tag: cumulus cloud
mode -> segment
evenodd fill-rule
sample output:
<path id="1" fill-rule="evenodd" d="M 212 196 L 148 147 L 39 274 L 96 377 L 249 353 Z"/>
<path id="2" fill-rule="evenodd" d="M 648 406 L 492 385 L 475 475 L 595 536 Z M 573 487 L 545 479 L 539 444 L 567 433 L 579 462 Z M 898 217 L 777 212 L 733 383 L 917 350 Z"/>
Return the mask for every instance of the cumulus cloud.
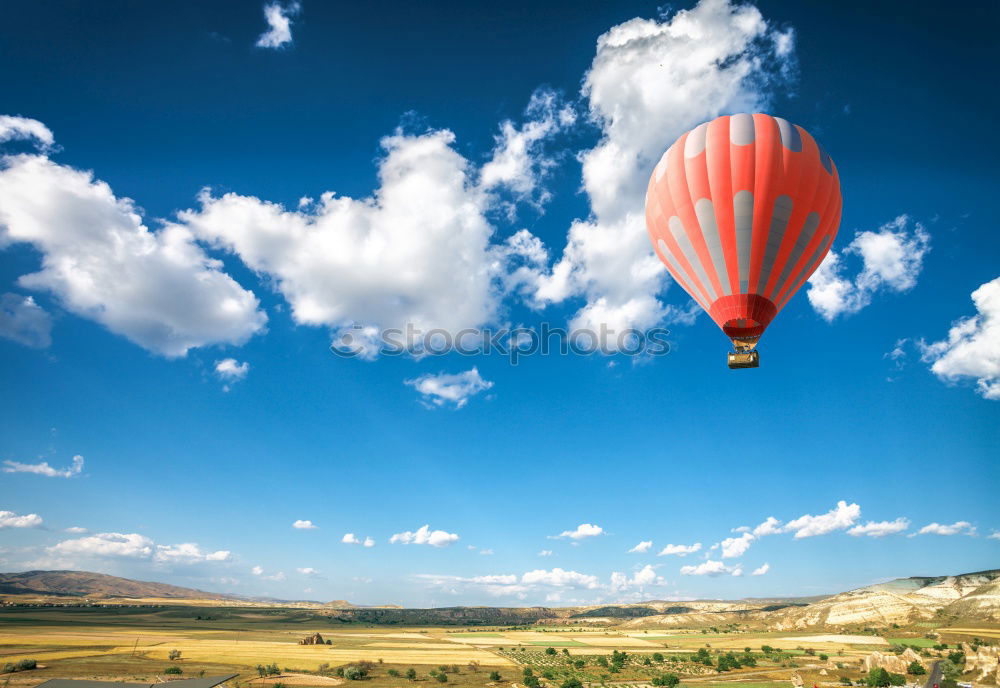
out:
<path id="1" fill-rule="evenodd" d="M 627 551 L 630 553 L 644 553 L 650 550 L 652 546 L 652 541 L 642 541 L 632 548 Z"/>
<path id="2" fill-rule="evenodd" d="M 793 532 L 796 539 L 827 534 L 839 530 L 847 529 L 854 525 L 860 516 L 861 510 L 859 505 L 855 503 L 849 505 L 841 499 L 836 506 L 828 512 L 816 516 L 807 514 L 789 522 L 783 527 L 783 532 Z"/>
<path id="3" fill-rule="evenodd" d="M 15 140 L 25 140 L 34 141 L 43 150 L 51 148 L 54 144 L 54 135 L 43 123 L 37 120 L 18 116 L 0 115 L 0 144 Z"/>
<path id="4" fill-rule="evenodd" d="M 292 527 L 295 529 L 309 530 L 319 528 L 310 520 L 304 520 L 300 519 L 293 522 Z"/>
<path id="5" fill-rule="evenodd" d="M 573 530 L 564 531 L 556 536 L 548 536 L 551 538 L 568 538 L 578 541 L 583 539 L 600 535 L 604 532 L 600 526 L 587 523 L 583 523 Z"/>
<path id="6" fill-rule="evenodd" d="M 229 384 L 243 380 L 248 374 L 250 367 L 249 362 L 239 362 L 233 358 L 226 358 L 215 362 L 215 374 L 222 380 L 227 383 L 225 389 L 229 389 Z"/>
<path id="7" fill-rule="evenodd" d="M 290 45 L 293 40 L 291 31 L 292 17 L 298 14 L 301 8 L 299 2 L 291 2 L 285 5 L 278 2 L 264 4 L 263 10 L 269 29 L 259 36 L 255 44 L 259 48 L 279 49 Z"/>
<path id="8" fill-rule="evenodd" d="M 38 514 L 32 514 L 18 515 L 14 512 L 4 510 L 0 512 L 0 530 L 8 528 L 19 528 L 38 527 L 42 525 L 43 520 Z"/>
<path id="9" fill-rule="evenodd" d="M 321 572 L 315 568 L 309 567 L 296 568 L 298 573 L 303 575 L 310 576 L 315 576 Z"/>
<path id="10" fill-rule="evenodd" d="M 641 590 L 646 587 L 657 585 L 665 585 L 666 581 L 661 577 L 656 574 L 655 569 L 652 565 L 647 565 L 640 569 L 631 577 L 626 574 L 619 572 L 612 572 L 609 587 L 611 593 L 618 593 L 633 588 L 637 588 Z"/>
<path id="11" fill-rule="evenodd" d="M 915 535 L 933 534 L 945 536 L 962 535 L 974 536 L 977 528 L 967 521 L 958 521 L 952 524 L 941 524 L 934 522 L 921 528 Z"/>
<path id="12" fill-rule="evenodd" d="M 1000 540 L 1000 531 L 993 531 L 988 537 L 987 535 L 987 539 L 996 539 Z"/>
<path id="13" fill-rule="evenodd" d="M 127 534 L 110 532 L 97 534 L 81 538 L 62 541 L 48 548 L 50 553 L 62 555 L 76 555 L 88 557 L 139 558 L 145 559 L 150 558 L 154 551 L 154 543 L 150 538 L 135 533 Z"/>
<path id="14" fill-rule="evenodd" d="M 473 366 L 470 370 L 455 374 L 426 374 L 414 379 L 406 380 L 405 384 L 414 387 L 420 394 L 422 399 L 426 404 L 436 406 L 444 406 L 449 405 L 455 408 L 462 408 L 470 398 L 493 386 L 493 382 L 483 379 L 477 368 Z"/>
<path id="15" fill-rule="evenodd" d="M 530 585 L 537 584 L 559 587 L 572 587 L 594 589 L 599 587 L 599 580 L 596 576 L 556 567 L 550 570 L 538 569 L 524 573 L 521 578 L 521 583 Z"/>
<path id="16" fill-rule="evenodd" d="M 651 250 L 644 223 L 644 191 L 650 171 L 663 152 L 683 132 L 724 112 L 752 112 L 766 109 L 773 83 L 784 83 L 794 64 L 792 32 L 782 32 L 769 25 L 755 6 L 719 0 L 702 0 L 693 8 L 659 20 L 636 18 L 615 26 L 599 37 L 593 62 L 584 79 L 583 90 L 591 119 L 602 131 L 600 143 L 580 156 L 583 167 L 583 187 L 590 201 L 592 217 L 572 222 L 563 254 L 548 273 L 540 275 L 534 285 L 534 302 L 544 305 L 583 296 L 587 304 L 571 319 L 570 328 L 599 330 L 602 323 L 616 330 L 650 327 L 665 318 L 690 317 L 690 311 L 666 306 L 657 298 L 667 283 L 667 274 Z"/>
<path id="17" fill-rule="evenodd" d="M 680 567 L 680 572 L 682 575 L 699 576 L 707 576 L 714 577 L 723 575 L 742 576 L 742 569 L 738 564 L 732 567 L 728 566 L 721 561 L 709 559 L 699 564 Z"/>
<path id="18" fill-rule="evenodd" d="M 924 257 L 930 249 L 930 237 L 921 223 L 912 223 L 908 216 L 902 215 L 877 230 L 858 232 L 853 240 L 841 254 L 831 250 L 809 280 L 808 299 L 815 310 L 827 321 L 832 321 L 842 314 L 854 314 L 870 304 L 874 295 L 881 290 L 903 293 L 913 288 L 922 269 Z M 860 271 L 852 278 L 844 275 L 843 256 L 858 256 L 862 263 Z"/>
<path id="19" fill-rule="evenodd" d="M 668 544 L 659 552 L 658 556 L 663 556 L 674 555 L 682 557 L 701 550 L 702 545 L 700 542 L 689 545 L 684 545 Z"/>
<path id="20" fill-rule="evenodd" d="M 67 527 L 65 530 L 66 533 L 75 534 L 82 534 L 88 532 L 86 528 L 78 526 L 73 526 L 71 527 Z"/>
<path id="21" fill-rule="evenodd" d="M 545 154 L 541 147 L 544 142 L 560 131 L 572 126 L 576 120 L 576 114 L 572 107 L 562 102 L 558 94 L 551 90 L 542 88 L 536 91 L 532 96 L 525 112 L 525 121 L 520 127 L 509 119 L 501 123 L 500 132 L 495 138 L 495 146 L 490 160 L 480 168 L 480 184 L 483 189 L 490 190 L 505 188 L 511 191 L 518 200 L 530 202 L 539 208 L 549 197 L 549 193 L 540 187 L 541 182 L 557 161 Z M 512 212 L 516 206 L 510 205 L 507 209 Z"/>
<path id="22" fill-rule="evenodd" d="M 1000 277 L 978 287 L 971 296 L 977 310 L 977 315 L 958 320 L 949 331 L 947 339 L 929 344 L 921 341 L 922 359 L 931 364 L 931 371 L 944 381 L 953 382 L 963 379 L 976 379 L 978 394 L 987 399 L 1000 401 Z"/>
<path id="23" fill-rule="evenodd" d="M 765 563 L 752 571 L 751 576 L 758 576 L 765 575 L 770 569 L 769 563 Z"/>
<path id="24" fill-rule="evenodd" d="M 864 536 L 880 538 L 888 535 L 895 534 L 905 531 L 910 526 L 910 521 L 905 518 L 901 517 L 891 521 L 883 521 L 879 522 L 869 521 L 863 525 L 858 525 L 851 528 L 847 531 L 849 535 L 858 537 Z"/>
<path id="25" fill-rule="evenodd" d="M 190 564 L 206 562 L 223 562 L 232 560 L 231 552 L 227 550 L 220 550 L 212 552 L 204 552 L 196 543 L 183 543 L 175 545 L 157 545 L 153 558 L 153 562 L 164 563 L 171 563 Z"/>
<path id="26" fill-rule="evenodd" d="M 341 542 L 345 544 L 356 545 L 361 545 L 368 548 L 376 546 L 373 538 L 369 537 L 365 537 L 363 540 L 359 538 L 352 533 L 347 533 L 342 537 Z"/>
<path id="27" fill-rule="evenodd" d="M 0 298 L 0 336 L 11 340 L 28 347 L 42 349 L 51 345 L 51 339 L 52 319 L 49 313 L 39 306 L 32 296 L 23 296 L 12 293 L 5 293 Z"/>
<path id="28" fill-rule="evenodd" d="M 502 293 L 495 279 L 498 268 L 490 241 L 494 230 L 485 215 L 490 205 L 490 195 L 475 184 L 469 162 L 452 148 L 455 138 L 449 130 L 409 136 L 399 131 L 381 141 L 386 156 L 379 163 L 380 186 L 372 198 L 356 199 L 325 192 L 317 203 L 293 212 L 258 198 L 229 193 L 216 198 L 207 190 L 200 195 L 201 209 L 178 213 L 179 222 L 201 238 L 236 255 L 257 274 L 265 275 L 291 306 L 293 319 L 300 324 L 329 327 L 356 337 L 355 325 L 406 330 L 408 324 L 424 333 L 437 328 L 453 333 L 495 321 Z"/>
<path id="29" fill-rule="evenodd" d="M 538 556 L 545 557 L 552 556 L 554 551 L 550 550 L 542 550 L 538 552 Z"/>
<path id="30" fill-rule="evenodd" d="M 265 570 L 260 565 L 252 567 L 251 571 L 253 575 L 265 580 L 278 582 L 283 581 L 286 579 L 284 572 L 277 572 L 273 574 L 265 574 Z"/>
<path id="31" fill-rule="evenodd" d="M 190 348 L 222 343 L 240 344 L 263 329 L 267 319 L 254 295 L 241 287 L 222 270 L 222 262 L 209 258 L 186 228 L 172 225 L 155 233 L 145 226 L 139 210 L 130 199 L 116 197 L 109 186 L 86 172 L 57 164 L 42 155 L 4 156 L 0 162 L 0 248 L 17 242 L 33 246 L 41 254 L 41 270 L 18 278 L 21 288 L 50 291 L 67 311 L 99 323 L 151 351 L 170 357 L 184 356 Z"/>
<path id="32" fill-rule="evenodd" d="M 429 525 L 424 525 L 416 531 L 407 531 L 392 535 L 390 539 L 390 543 L 398 543 L 406 545 L 412 544 L 421 545 L 429 545 L 433 547 L 444 547 L 452 544 L 460 539 L 458 535 L 441 530 L 430 530 Z"/>
<path id="33" fill-rule="evenodd" d="M 758 537 L 780 533 L 781 532 L 781 521 L 770 515 L 767 519 L 752 530 L 752 534 L 756 537 Z"/>
<path id="34" fill-rule="evenodd" d="M 722 552 L 722 558 L 733 558 L 742 556 L 750 547 L 755 538 L 753 534 L 749 533 L 744 533 L 738 537 L 725 538 L 720 544 Z"/>
<path id="35" fill-rule="evenodd" d="M 54 468 L 46 462 L 34 464 L 30 464 L 7 460 L 4 461 L 3 473 L 29 473 L 52 477 L 70 478 L 80 474 L 84 466 L 84 458 L 79 455 L 75 455 L 72 459 L 71 465 L 61 469 Z"/>

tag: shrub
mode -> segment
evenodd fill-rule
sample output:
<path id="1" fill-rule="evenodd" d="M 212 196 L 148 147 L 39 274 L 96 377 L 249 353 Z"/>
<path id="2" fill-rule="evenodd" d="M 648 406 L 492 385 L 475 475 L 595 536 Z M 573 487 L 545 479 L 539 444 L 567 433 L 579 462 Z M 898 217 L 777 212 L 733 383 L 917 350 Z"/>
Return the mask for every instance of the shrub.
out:
<path id="1" fill-rule="evenodd" d="M 388 675 L 392 677 L 398 677 L 400 676 L 400 672 L 398 670 L 394 669 L 389 669 L 387 672 Z"/>
<path id="2" fill-rule="evenodd" d="M 415 680 L 417 676 L 417 671 L 413 668 L 409 668 L 406 673 L 406 678 L 410 680 Z"/>
<path id="3" fill-rule="evenodd" d="M 557 654 L 556 650 L 552 647 L 548 647 L 547 649 L 546 647 L 545 654 L 548 655 L 553 656 Z"/>
<path id="4" fill-rule="evenodd" d="M 181 652 L 176 649 L 172 649 L 168 654 L 168 659 L 172 661 L 177 660 L 181 658 Z"/>
<path id="5" fill-rule="evenodd" d="M 826 654 L 819 654 L 819 659 L 822 661 L 827 661 L 829 658 L 830 657 Z"/>
<path id="6" fill-rule="evenodd" d="M 660 663 L 664 661 L 664 656 L 661 652 L 656 652 L 652 654 L 652 659 L 657 662 Z"/>
<path id="7" fill-rule="evenodd" d="M 22 659 L 16 663 L 15 667 L 15 671 L 33 670 L 37 668 L 37 661 L 34 659 Z"/>
<path id="8" fill-rule="evenodd" d="M 667 688 L 674 688 L 679 684 L 680 680 L 678 676 L 671 673 L 652 678 L 652 685 L 657 686 L 663 686 Z"/>
<path id="9" fill-rule="evenodd" d="M 851 686 L 852 682 L 850 678 L 846 676 L 841 676 L 840 679 L 840 684 L 844 686 Z"/>
<path id="10" fill-rule="evenodd" d="M 437 674 L 436 679 L 439 683 L 444 683 L 448 681 L 448 677 L 446 673 L 442 672 Z"/>
<path id="11" fill-rule="evenodd" d="M 179 675 L 183 673 L 183 671 L 180 667 L 176 666 L 171 666 L 166 668 L 163 672 L 164 674 Z"/>
<path id="12" fill-rule="evenodd" d="M 915 660 L 907 667 L 907 673 L 911 675 L 922 675 L 926 674 L 926 670 L 920 662 Z"/>
<path id="13" fill-rule="evenodd" d="M 584 688 L 580 680 L 574 677 L 568 679 L 561 684 L 560 688 Z"/>
<path id="14" fill-rule="evenodd" d="M 362 680 L 369 674 L 369 668 L 362 665 L 361 663 L 345 666 L 343 672 L 343 677 L 349 680 Z"/>
<path id="15" fill-rule="evenodd" d="M 499 672 L 497 671 L 492 671 L 489 675 L 489 677 L 490 681 L 495 681 L 493 682 L 499 681 L 501 680 L 501 676 Z"/>

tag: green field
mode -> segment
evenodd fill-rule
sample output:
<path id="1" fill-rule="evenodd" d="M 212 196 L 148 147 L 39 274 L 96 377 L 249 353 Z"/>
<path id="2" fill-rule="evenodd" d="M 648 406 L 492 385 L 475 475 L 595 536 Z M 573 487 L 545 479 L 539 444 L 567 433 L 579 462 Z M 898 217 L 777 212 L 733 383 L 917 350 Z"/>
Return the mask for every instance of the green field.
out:
<path id="1" fill-rule="evenodd" d="M 887 640 L 890 644 L 901 645 L 908 645 L 923 648 L 928 648 L 938 644 L 939 641 L 932 639 L 915 637 L 913 638 L 887 638 Z"/>
<path id="2" fill-rule="evenodd" d="M 589 645 L 573 640 L 555 640 L 551 641 L 528 641 L 522 644 L 534 646 L 565 647 L 586 647 Z"/>

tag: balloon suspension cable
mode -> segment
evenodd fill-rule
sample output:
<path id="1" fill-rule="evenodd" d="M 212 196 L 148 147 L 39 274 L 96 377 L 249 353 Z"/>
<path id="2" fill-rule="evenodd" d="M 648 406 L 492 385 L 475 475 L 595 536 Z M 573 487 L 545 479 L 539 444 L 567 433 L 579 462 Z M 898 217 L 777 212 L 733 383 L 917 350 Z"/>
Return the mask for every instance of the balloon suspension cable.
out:
<path id="1" fill-rule="evenodd" d="M 760 335 L 752 337 L 735 337 L 731 338 L 733 346 L 735 352 L 740 353 L 749 353 L 755 349 L 760 338 Z"/>

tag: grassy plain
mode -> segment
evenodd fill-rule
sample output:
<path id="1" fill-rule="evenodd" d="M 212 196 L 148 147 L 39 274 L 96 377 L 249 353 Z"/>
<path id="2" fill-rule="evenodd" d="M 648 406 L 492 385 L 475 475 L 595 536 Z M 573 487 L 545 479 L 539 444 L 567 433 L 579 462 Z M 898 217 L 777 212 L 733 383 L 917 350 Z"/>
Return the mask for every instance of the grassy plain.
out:
<path id="1" fill-rule="evenodd" d="M 777 632 L 702 633 L 700 629 L 637 630 L 587 626 L 505 628 L 417 627 L 379 626 L 340 622 L 317 610 L 173 606 L 154 607 L 0 607 L 0 664 L 36 658 L 41 668 L 4 676 L 5 688 L 29 688 L 49 678 L 63 677 L 155 682 L 169 665 L 182 669 L 180 678 L 239 672 L 238 688 L 269 688 L 277 681 L 289 686 L 338 686 L 334 671 L 339 666 L 366 660 L 374 664 L 371 677 L 357 688 L 418 688 L 439 682 L 429 674 L 447 666 L 447 688 L 521 688 L 523 670 L 529 666 L 547 687 L 555 688 L 572 676 L 590 684 L 648 686 L 651 678 L 665 672 L 678 673 L 690 688 L 790 688 L 789 678 L 795 671 L 809 684 L 833 688 L 842 676 L 858 677 L 860 659 L 873 649 L 886 650 L 887 639 L 873 635 L 819 635 L 815 633 Z M 690 661 L 692 653 L 707 647 L 711 653 L 759 651 L 767 644 L 781 653 L 767 658 L 759 655 L 758 665 L 722 674 Z M 965 627 L 939 630 L 957 637 L 998 637 L 998 630 Z M 603 664 L 614 651 L 626 652 L 629 658 L 621 671 L 612 673 Z M 890 638 L 890 642 L 925 646 L 924 629 L 913 628 L 911 637 Z M 256 665 L 277 664 L 283 675 L 260 681 Z M 318 632 L 331 641 L 330 645 L 299 645 L 297 640 Z M 419 674 L 415 682 L 390 674 L 411 668 Z M 182 654 L 176 662 L 167 658 L 174 649 Z M 499 682 L 488 679 L 493 670 L 502 675 Z M 665 655 L 663 661 L 653 661 L 654 653 Z"/>

